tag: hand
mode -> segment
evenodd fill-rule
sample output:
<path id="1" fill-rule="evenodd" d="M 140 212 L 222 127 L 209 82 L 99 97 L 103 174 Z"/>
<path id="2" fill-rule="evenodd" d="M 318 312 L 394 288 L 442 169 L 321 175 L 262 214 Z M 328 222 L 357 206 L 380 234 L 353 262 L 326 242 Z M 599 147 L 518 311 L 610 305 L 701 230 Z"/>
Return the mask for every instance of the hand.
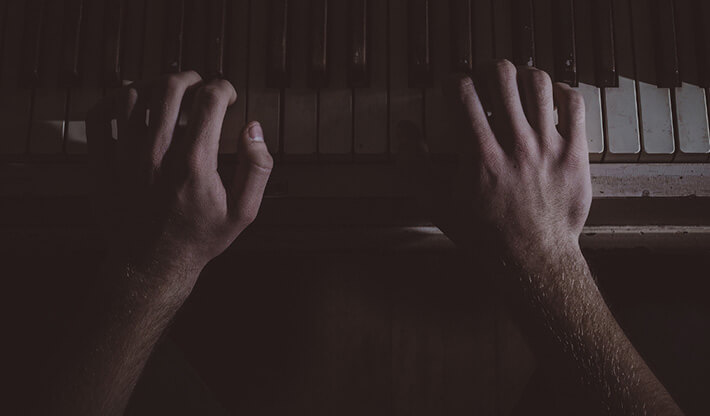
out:
<path id="1" fill-rule="evenodd" d="M 100 221 L 108 233 L 111 255 L 126 261 L 133 267 L 146 268 L 156 267 L 190 271 L 194 278 L 210 260 L 225 250 L 256 217 L 272 166 L 272 160 L 265 145 L 260 125 L 254 121 L 247 125 L 238 140 L 238 163 L 231 185 L 225 186 L 217 172 L 219 140 L 224 117 L 228 106 L 235 102 L 237 95 L 231 84 L 223 80 L 203 82 L 196 72 L 184 72 L 168 76 L 156 82 L 129 85 L 91 110 L 87 118 L 89 154 L 98 180 Z M 194 97 L 187 127 L 178 127 L 178 121 L 187 96 Z M 111 119 L 117 120 L 117 142 L 111 138 Z"/>
<path id="2" fill-rule="evenodd" d="M 429 198 L 430 208 L 438 225 L 460 243 L 489 249 L 493 241 L 502 243 L 504 250 L 519 257 L 530 256 L 530 250 L 547 250 L 561 244 L 572 243 L 576 245 L 592 201 L 584 117 L 584 103 L 580 94 L 565 84 L 553 84 L 545 72 L 528 67 L 518 69 L 506 60 L 483 66 L 475 86 L 470 78 L 458 75 L 448 87 L 446 93 L 451 106 L 453 132 L 461 144 L 461 168 L 451 195 L 441 195 L 441 189 L 448 189 L 434 183 L 436 191 Z M 423 149 L 412 126 L 402 125 L 400 131 L 409 143 L 404 148 L 410 150 Z M 554 105 L 558 108 L 559 124 L 554 123 Z M 426 164 L 419 151 L 419 166 Z"/>

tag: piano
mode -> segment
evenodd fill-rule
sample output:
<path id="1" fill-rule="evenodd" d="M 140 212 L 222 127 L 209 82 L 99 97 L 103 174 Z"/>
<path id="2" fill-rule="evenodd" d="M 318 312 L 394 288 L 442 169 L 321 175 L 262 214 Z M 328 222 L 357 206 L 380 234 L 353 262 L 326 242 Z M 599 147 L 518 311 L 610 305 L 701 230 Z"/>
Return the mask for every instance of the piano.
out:
<path id="1" fill-rule="evenodd" d="M 260 120 L 276 164 L 263 207 L 247 246 L 259 249 L 306 245 L 315 249 L 374 247 L 378 249 L 446 247 L 450 244 L 424 216 L 397 169 L 396 125 L 401 119 L 413 122 L 423 130 L 434 162 L 444 176 L 455 173 L 457 148 L 450 134 L 440 134 L 447 124 L 441 86 L 451 72 L 471 72 L 476 63 L 493 58 L 508 59 L 518 65 L 533 65 L 579 90 L 585 101 L 594 201 L 582 242 L 588 248 L 643 247 L 693 251 L 710 249 L 710 130 L 708 118 L 710 71 L 710 2 L 695 0 L 1 0 L 0 11 L 0 228 L 9 245 L 55 237 L 61 241 L 81 240 L 91 229 L 90 203 L 91 175 L 86 165 L 85 112 L 103 96 L 132 81 L 154 78 L 171 71 L 194 70 L 206 78 L 223 76 L 237 87 L 239 98 L 226 117 L 220 151 L 221 167 L 230 170 L 235 162 L 236 135 L 248 120 Z"/>

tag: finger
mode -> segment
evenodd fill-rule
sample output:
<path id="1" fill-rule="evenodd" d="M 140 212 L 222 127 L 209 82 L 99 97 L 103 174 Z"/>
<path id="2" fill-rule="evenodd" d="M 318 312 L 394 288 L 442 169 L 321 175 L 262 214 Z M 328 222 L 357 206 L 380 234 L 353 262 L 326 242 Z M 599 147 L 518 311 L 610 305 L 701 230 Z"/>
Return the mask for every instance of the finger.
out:
<path id="1" fill-rule="evenodd" d="M 517 78 L 517 69 L 512 63 L 506 60 L 502 60 L 484 66 L 481 74 L 480 85 L 488 85 L 489 90 L 487 95 L 490 100 L 490 108 L 493 114 L 492 119 L 492 127 L 496 137 L 503 148 L 509 151 L 517 146 L 528 146 L 527 141 L 534 132 L 528 122 L 523 109 L 519 92 Z M 518 144 L 514 141 L 522 141 Z"/>
<path id="2" fill-rule="evenodd" d="M 554 119 L 554 109 L 552 85 L 551 79 L 547 73 L 538 69 L 531 67 L 520 67 L 518 70 L 518 82 L 522 97 L 524 112 L 530 125 L 543 139 L 550 138 L 555 130 Z"/>
<path id="3" fill-rule="evenodd" d="M 193 71 L 188 71 L 175 74 L 168 75 L 152 88 L 149 109 L 149 129 L 148 142 L 154 166 L 159 166 L 167 150 L 170 146 L 180 114 L 181 105 L 187 90 L 198 84 L 201 80 L 199 74 Z"/>
<path id="4" fill-rule="evenodd" d="M 105 171 L 113 155 L 115 142 L 112 136 L 112 129 L 111 125 L 115 112 L 115 106 L 114 97 L 106 97 L 97 104 L 87 113 L 86 120 L 86 130 L 89 161 L 95 172 Z"/>
<path id="5" fill-rule="evenodd" d="M 251 223 L 257 215 L 270 174 L 273 167 L 273 160 L 264 141 L 263 130 L 258 122 L 251 122 L 244 129 L 239 139 L 237 153 L 237 167 L 235 171 L 235 175 L 230 188 L 230 205 L 229 210 L 230 216 L 240 231 Z"/>
<path id="6" fill-rule="evenodd" d="M 190 168 L 194 171 L 215 172 L 217 168 L 218 160 L 219 142 L 227 107 L 235 102 L 237 98 L 236 90 L 228 81 L 221 79 L 216 79 L 206 83 L 197 90 L 186 132 L 183 144 L 179 146 L 180 150 L 184 148 L 186 160 Z"/>
<path id="7" fill-rule="evenodd" d="M 553 88 L 555 103 L 558 109 L 558 116 L 559 120 L 558 129 L 559 132 L 570 146 L 577 152 L 587 153 L 587 141 L 585 123 L 585 104 L 582 95 L 568 85 L 563 83 L 555 83 Z"/>
<path id="8" fill-rule="evenodd" d="M 498 156 L 502 151 L 490 125 L 480 97 L 471 79 L 467 76 L 460 74 L 455 74 L 445 85 L 445 93 L 448 98 L 449 106 L 454 119 L 454 124 L 457 128 L 458 138 L 461 150 L 460 154 L 466 158 L 463 163 L 470 164 L 472 155 L 477 156 Z"/>

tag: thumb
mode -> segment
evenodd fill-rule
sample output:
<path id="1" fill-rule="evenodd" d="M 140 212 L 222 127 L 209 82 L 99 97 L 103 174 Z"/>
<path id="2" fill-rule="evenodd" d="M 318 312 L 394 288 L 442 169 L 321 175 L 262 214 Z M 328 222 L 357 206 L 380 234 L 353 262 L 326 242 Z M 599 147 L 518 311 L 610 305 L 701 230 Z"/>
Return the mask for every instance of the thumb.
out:
<path id="1" fill-rule="evenodd" d="M 266 185 L 273 167 L 273 159 L 269 153 L 263 137 L 263 130 L 258 122 L 252 121 L 244 128 L 239 139 L 237 150 L 237 165 L 234 178 L 230 188 L 230 215 L 240 228 L 245 228 L 255 219 L 260 207 Z"/>

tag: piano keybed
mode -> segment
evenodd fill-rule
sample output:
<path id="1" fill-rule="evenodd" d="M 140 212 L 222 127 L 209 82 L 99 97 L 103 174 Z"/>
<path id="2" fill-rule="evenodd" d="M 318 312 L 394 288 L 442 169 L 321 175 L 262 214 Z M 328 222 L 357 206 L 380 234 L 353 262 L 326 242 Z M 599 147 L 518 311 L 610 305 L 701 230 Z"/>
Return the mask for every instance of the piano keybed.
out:
<path id="1" fill-rule="evenodd" d="M 710 2 L 697 0 L 91 0 L 0 0 L 0 200 L 0 218 L 24 217 L 24 223 L 36 223 L 33 198 L 51 202 L 57 213 L 74 212 L 61 206 L 69 197 L 85 201 L 92 180 L 86 164 L 85 112 L 102 97 L 135 80 L 155 78 L 170 71 L 197 70 L 204 78 L 223 77 L 235 84 L 240 97 L 226 115 L 220 147 L 222 167 L 230 170 L 239 130 L 248 120 L 260 120 L 276 164 L 261 216 L 268 224 L 424 224 L 397 172 L 397 125 L 402 119 L 412 122 L 423 130 L 432 156 L 445 173 L 455 172 L 457 145 L 449 131 L 441 85 L 451 72 L 471 72 L 477 63 L 493 58 L 508 59 L 518 65 L 533 65 L 548 72 L 555 81 L 568 83 L 584 95 L 594 197 L 588 226 L 675 226 L 701 238 L 705 247 L 710 246 L 710 134 L 707 102 L 710 89 Z M 56 223 L 82 222 L 75 215 L 56 215 Z M 72 208 L 86 203 L 70 202 Z"/>
<path id="2" fill-rule="evenodd" d="M 549 72 L 554 80 L 576 86 L 585 97 L 591 162 L 707 162 L 710 151 L 707 105 L 710 69 L 707 57 L 710 33 L 704 24 L 710 16 L 707 2 L 691 0 L 461 0 L 439 1 L 415 0 L 213 0 L 207 1 L 185 0 L 35 0 L 2 2 L 2 68 L 0 82 L 0 116 L 5 132 L 0 143 L 0 155 L 6 159 L 75 155 L 86 153 L 83 119 L 86 110 L 102 96 L 128 82 L 180 70 L 194 69 L 206 78 L 223 75 L 239 90 L 239 102 L 229 113 L 220 152 L 228 154 L 235 152 L 234 135 L 248 119 L 261 119 L 270 149 L 279 161 L 351 161 L 392 159 L 397 152 L 396 125 L 401 120 L 412 120 L 424 130 L 433 155 L 455 155 L 457 145 L 445 131 L 445 108 L 440 87 L 450 72 L 471 70 L 477 62 L 492 58 L 506 58 L 519 65 L 534 65 Z"/>

